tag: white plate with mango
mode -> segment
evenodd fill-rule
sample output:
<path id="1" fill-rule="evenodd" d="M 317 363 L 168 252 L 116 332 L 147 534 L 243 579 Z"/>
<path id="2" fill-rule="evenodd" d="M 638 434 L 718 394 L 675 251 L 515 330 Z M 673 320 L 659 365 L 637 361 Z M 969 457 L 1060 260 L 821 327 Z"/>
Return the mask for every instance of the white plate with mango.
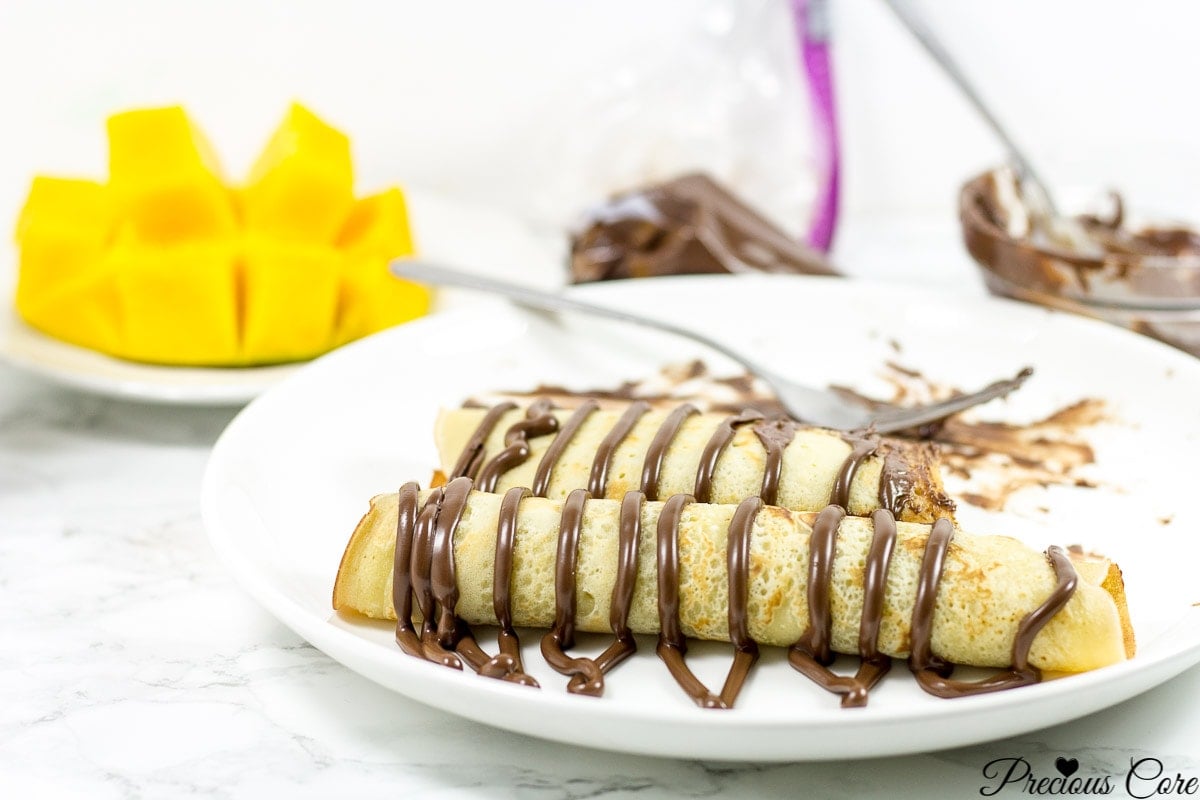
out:
<path id="1" fill-rule="evenodd" d="M 388 261 L 418 251 L 437 260 L 474 266 L 543 284 L 561 282 L 563 242 L 538 237 L 521 221 L 427 191 L 391 187 L 356 195 L 349 139 L 302 106 L 294 103 L 243 182 L 228 181 L 202 132 L 179 106 L 114 114 L 108 121 L 109 175 L 106 181 L 36 176 L 16 226 L 17 266 L 10 313 L 0 316 L 0 359 L 73 388 L 126 398 L 189 404 L 240 404 L 258 395 L 302 363 L 351 341 L 420 316 L 453 300 L 390 276 Z"/>

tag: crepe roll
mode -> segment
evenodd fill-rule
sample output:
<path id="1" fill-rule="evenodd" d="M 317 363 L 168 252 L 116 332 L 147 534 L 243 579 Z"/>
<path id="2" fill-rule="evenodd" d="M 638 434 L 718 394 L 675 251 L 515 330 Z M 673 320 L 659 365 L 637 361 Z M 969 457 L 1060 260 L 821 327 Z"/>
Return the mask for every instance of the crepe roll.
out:
<path id="1" fill-rule="evenodd" d="M 799 511 L 818 511 L 832 502 L 843 506 L 850 514 L 864 516 L 881 507 L 891 510 L 900 520 L 927 523 L 953 514 L 954 504 L 944 493 L 934 444 L 845 433 L 765 417 L 753 411 L 731 414 L 701 412 L 689 404 L 657 409 L 642 401 L 604 408 L 591 399 L 572 409 L 555 408 L 544 399 L 523 407 L 509 402 L 492 407 L 443 410 L 436 423 L 435 438 L 443 474 L 449 478 L 464 476 L 475 478 L 480 489 L 499 493 L 515 486 L 529 486 L 535 495 L 561 500 L 575 489 L 588 489 L 594 497 L 618 500 L 631 490 L 640 490 L 652 501 L 687 492 L 702 502 L 731 505 L 756 495 L 767 503 Z"/>
<path id="2" fill-rule="evenodd" d="M 946 677 L 951 664 L 1004 668 L 1003 680 L 983 691 L 1031 682 L 1045 672 L 1084 672 L 1123 660 L 1134 650 L 1119 571 L 1111 562 L 1057 550 L 1037 552 L 1014 538 L 968 534 L 943 518 L 933 525 L 895 521 L 890 512 L 878 509 L 869 519 L 849 516 L 837 505 L 817 513 L 793 511 L 750 498 L 736 505 L 701 503 L 686 494 L 651 502 L 635 491 L 620 500 L 592 499 L 581 489 L 562 500 L 534 496 L 520 487 L 501 494 L 474 491 L 470 479 L 460 478 L 440 489 L 420 491 L 411 483 L 400 492 L 376 496 L 351 537 L 338 571 L 333 598 L 334 609 L 383 620 L 412 614 L 410 590 L 426 620 L 425 639 L 433 637 L 433 617 L 439 614 L 436 636 L 441 647 L 451 651 L 463 633 L 459 623 L 552 629 L 549 658 L 570 646 L 574 631 L 610 632 L 631 647 L 630 633 L 659 634 L 659 653 L 687 689 L 683 656 L 688 638 L 732 642 L 750 664 L 760 645 L 789 647 L 792 665 L 830 689 L 865 702 L 865 691 L 879 676 L 844 678 L 827 671 L 834 652 L 862 656 L 866 672 L 886 670 L 887 658 L 907 658 L 927 691 L 948 696 L 975 691 Z M 692 698 L 721 708 L 733 698 L 695 690 Z"/>

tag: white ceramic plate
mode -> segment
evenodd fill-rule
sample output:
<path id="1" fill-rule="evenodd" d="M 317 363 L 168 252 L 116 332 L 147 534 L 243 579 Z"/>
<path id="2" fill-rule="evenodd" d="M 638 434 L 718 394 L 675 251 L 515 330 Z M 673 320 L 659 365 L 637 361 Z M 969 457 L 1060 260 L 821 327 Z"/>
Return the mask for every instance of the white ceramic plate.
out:
<path id="1" fill-rule="evenodd" d="M 331 586 L 344 544 L 373 494 L 428 477 L 435 460 L 430 430 L 438 406 L 455 404 L 475 392 L 552 383 L 587 389 L 654 373 L 661 364 L 702 354 L 683 342 L 584 319 L 555 321 L 495 304 L 440 315 L 360 341 L 303 369 L 244 409 L 216 444 L 203 487 L 203 515 L 212 543 L 245 588 L 284 623 L 341 663 L 398 692 L 462 716 L 523 733 L 605 749 L 704 759 L 795 760 L 902 754 L 994 739 L 1068 720 L 1122 701 L 1173 676 L 1200 658 L 1200 593 L 1194 580 L 1200 549 L 1194 493 L 1194 460 L 1200 440 L 1200 361 L 1106 325 L 997 300 L 953 297 L 845 280 L 751 277 L 674 279 L 594 286 L 581 291 L 589 298 L 697 325 L 814 384 L 852 383 L 869 390 L 875 369 L 901 346 L 904 361 L 940 381 L 979 386 L 1031 362 L 1039 372 L 1013 399 L 985 410 L 1011 420 L 1029 419 L 1082 397 L 1104 397 L 1115 421 L 1091 431 L 1098 462 L 1088 476 L 1103 488 L 1031 489 L 1001 515 L 964 507 L 959 518 L 969 530 L 1016 534 L 1034 545 L 1083 543 L 1121 561 L 1140 647 L 1136 659 L 1098 671 L 990 695 L 946 701 L 923 694 L 900 662 L 861 709 L 842 710 L 835 699 L 789 668 L 781 650 L 768 649 L 733 711 L 702 711 L 685 699 L 645 640 L 635 657 L 610 674 L 604 698 L 571 697 L 537 652 L 538 635 L 525 635 L 527 664 L 544 686 L 539 692 L 408 658 L 394 644 L 391 626 L 341 618 L 330 611 Z M 701 679 L 718 686 L 730 656 L 728 646 L 696 645 L 691 659 Z M 605 639 L 595 636 L 583 648 L 597 653 Z M 486 630 L 480 640 L 495 649 Z"/>
<path id="2" fill-rule="evenodd" d="M 148 365 L 119 359 L 53 339 L 23 323 L 9 306 L 0 315 L 0 360 L 68 387 L 102 395 L 160 403 L 195 405 L 242 405 L 296 370 L 298 365 L 234 368 L 201 368 Z M 561 284 L 564 268 L 558 253 L 565 243 L 539 239 L 522 222 L 491 210 L 449 200 L 435 194 L 418 190 L 407 193 L 414 234 L 424 256 L 437 261 L 468 266 L 484 264 L 508 277 L 551 287 Z M 440 309 L 462 303 L 463 296 L 443 291 L 437 300 Z M 0 287 L 12 284 L 0 279 Z"/>

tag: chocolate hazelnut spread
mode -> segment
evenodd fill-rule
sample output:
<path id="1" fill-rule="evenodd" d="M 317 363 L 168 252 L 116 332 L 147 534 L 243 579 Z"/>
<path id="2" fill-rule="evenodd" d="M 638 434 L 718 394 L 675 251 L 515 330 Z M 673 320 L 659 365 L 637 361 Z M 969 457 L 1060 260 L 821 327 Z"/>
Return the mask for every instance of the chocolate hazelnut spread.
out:
<path id="1" fill-rule="evenodd" d="M 706 174 L 690 174 L 656 185 L 622 194 L 588 212 L 586 221 L 572 240 L 571 271 L 573 282 L 687 274 L 763 272 L 820 275 L 839 274 L 823 255 L 793 239 Z"/>
<path id="2" fill-rule="evenodd" d="M 946 554 L 954 533 L 954 526 L 944 519 L 933 526 L 928 539 L 920 573 L 913 616 L 910 667 L 924 690 L 937 696 L 951 698 L 1013 688 L 1042 680 L 1040 671 L 1028 663 L 1028 654 L 1036 635 L 1069 601 L 1077 586 L 1078 576 L 1070 560 L 1061 548 L 1053 546 L 1046 551 L 1056 573 L 1057 583 L 1050 596 L 1037 608 L 1021 620 L 1012 647 L 1011 668 L 979 681 L 961 681 L 950 678 L 952 667 L 931 654 L 930 646 L 934 604 Z"/>
<path id="3" fill-rule="evenodd" d="M 980 175 L 967 182 L 960 192 L 959 211 L 965 246 L 981 268 L 986 285 L 994 293 L 1103 319 L 1159 339 L 1200 356 L 1200 232 L 1184 225 L 1130 225 L 1121 198 L 1114 194 L 1111 213 L 1055 218 L 1032 197 L 1026 194 L 1010 170 L 1002 169 Z"/>
<path id="4" fill-rule="evenodd" d="M 641 491 L 651 500 L 658 499 L 659 478 L 666 452 L 687 417 L 700 413 L 696 407 L 690 404 L 683 404 L 674 409 L 663 422 L 648 447 L 644 462 L 641 480 Z"/>
<path id="5" fill-rule="evenodd" d="M 589 491 L 594 496 L 601 496 L 607 483 L 608 471 L 616 450 L 632 430 L 640 418 L 651 409 L 650 404 L 644 401 L 636 401 L 629 406 L 618 421 L 601 442 L 597 449 L 589 476 Z"/>
<path id="6" fill-rule="evenodd" d="M 538 492 L 517 487 L 504 494 L 497 523 L 493 604 L 498 624 L 500 653 L 489 657 L 478 645 L 469 626 L 455 614 L 458 597 L 452 543 L 471 490 L 486 477 L 494 483 L 499 463 L 512 466 L 530 457 L 529 436 L 558 429 L 551 402 L 538 401 L 505 434 L 505 449 L 483 464 L 478 447 L 496 427 L 502 413 L 487 413 L 457 463 L 472 474 L 453 475 L 418 508 L 418 487 L 411 482 L 400 489 L 393 580 L 393 601 L 397 616 L 396 641 L 406 654 L 460 670 L 464 662 L 481 675 L 537 687 L 537 682 L 524 673 L 510 611 L 511 570 L 518 508 L 523 499 Z M 883 613 L 883 591 L 896 537 L 896 516 L 903 478 L 887 476 L 887 458 L 879 491 L 884 506 L 873 513 L 873 536 L 864 570 L 864 595 L 858 645 L 861 664 L 854 677 L 832 674 L 830 594 L 838 531 L 850 482 L 860 463 L 881 448 L 879 437 L 864 433 L 846 436 L 851 448 L 840 469 L 829 503 L 812 526 L 808 572 L 809 626 L 789 651 L 789 663 L 824 688 L 842 695 L 843 707 L 865 706 L 869 691 L 890 668 L 890 658 L 879 653 L 876 644 Z M 589 489 L 574 489 L 563 502 L 555 562 L 555 620 L 540 644 L 543 657 L 557 672 L 569 676 L 568 692 L 595 697 L 604 692 L 604 675 L 637 650 L 628 622 L 636 577 L 642 506 L 657 490 L 657 467 L 684 419 L 697 411 L 686 403 L 667 416 L 645 458 L 642 491 L 627 492 L 620 505 L 617 573 L 609 618 L 615 641 L 597 658 L 572 657 L 565 651 L 574 645 L 578 548 Z M 760 653 L 748 630 L 749 557 L 754 524 L 765 503 L 761 497 L 748 497 L 737 506 L 727 530 L 728 629 L 735 656 L 721 691 L 713 694 L 686 664 L 687 643 L 680 626 L 679 528 L 686 507 L 698 498 L 678 493 L 667 499 L 658 519 L 656 556 L 659 624 L 658 655 L 683 691 L 701 708 L 731 709 Z M 1069 558 L 1057 547 L 1046 551 L 1058 579 L 1052 595 L 1020 622 L 1013 644 L 1011 668 L 978 682 L 950 679 L 951 666 L 931 655 L 930 642 L 937 591 L 955 527 L 948 518 L 935 522 L 926 542 L 912 618 L 910 667 L 923 689 L 940 697 L 955 697 L 1011 688 L 1042 679 L 1039 671 L 1028 663 L 1028 652 L 1039 630 L 1070 601 L 1078 580 Z M 759 411 L 730 415 L 714 432 L 697 472 L 697 492 L 710 481 L 713 462 L 739 425 L 753 424 L 768 451 L 768 461 L 789 442 L 795 423 L 765 420 Z M 638 407 L 623 415 L 594 461 L 590 484 L 603 491 L 602 476 L 612 452 L 645 409 Z M 543 495 L 564 446 L 547 450 L 538 466 L 539 491 Z M 557 437 L 566 442 L 596 406 L 584 403 L 567 419 Z M 419 636 L 412 621 L 414 595 L 423 620 Z M 778 475 L 767 469 L 763 489 L 777 485 Z"/>
<path id="7" fill-rule="evenodd" d="M 524 673 L 521 656 L 519 639 L 513 627 L 511 611 L 511 585 L 512 563 L 518 513 L 520 502 L 532 494 L 528 488 L 514 487 L 507 492 L 502 500 L 498 518 L 494 563 L 493 586 L 493 608 L 499 627 L 498 641 L 501 652 L 487 661 L 479 673 L 488 677 L 498 677 L 537 687 L 537 681 Z"/>

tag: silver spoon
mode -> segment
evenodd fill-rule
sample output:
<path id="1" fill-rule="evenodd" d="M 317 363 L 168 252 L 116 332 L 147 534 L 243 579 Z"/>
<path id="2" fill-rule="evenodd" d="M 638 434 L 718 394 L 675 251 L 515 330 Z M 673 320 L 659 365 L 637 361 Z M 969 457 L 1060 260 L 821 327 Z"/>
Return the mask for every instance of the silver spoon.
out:
<path id="1" fill-rule="evenodd" d="M 1021 182 L 1038 197 L 1032 198 L 1040 203 L 1051 217 L 1058 216 L 1055 204 L 1046 184 L 1035 169 L 1032 163 L 984 101 L 980 94 L 919 14 L 914 11 L 908 0 L 883 0 L 904 26 L 955 84 L 1007 150 L 1008 158 L 1014 167 Z"/>
<path id="2" fill-rule="evenodd" d="M 979 391 L 929 405 L 907 408 L 868 409 L 848 404 L 846 400 L 833 391 L 797 384 L 724 344 L 701 333 L 652 318 L 443 266 L 412 259 L 397 259 L 390 264 L 391 272 L 397 277 L 429 284 L 477 290 L 506 297 L 519 305 L 540 310 L 579 313 L 621 321 L 659 330 L 693 340 L 729 358 L 768 385 L 791 416 L 810 424 L 840 430 L 860 430 L 872 428 L 881 434 L 926 426 L 969 408 L 1015 391 L 1032 373 L 1032 368 L 1025 368 L 1015 378 L 993 383 Z"/>

